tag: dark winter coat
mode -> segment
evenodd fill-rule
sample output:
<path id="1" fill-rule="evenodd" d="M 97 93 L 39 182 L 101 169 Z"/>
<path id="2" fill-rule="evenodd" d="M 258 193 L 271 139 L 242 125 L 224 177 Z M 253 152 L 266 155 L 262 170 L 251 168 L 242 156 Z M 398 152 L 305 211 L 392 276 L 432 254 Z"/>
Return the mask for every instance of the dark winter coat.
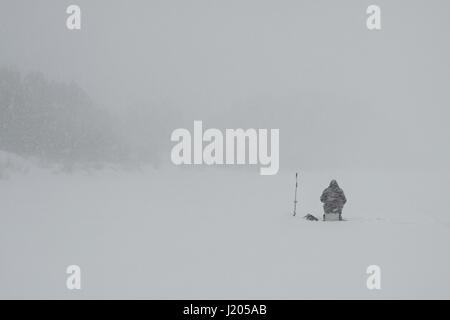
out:
<path id="1" fill-rule="evenodd" d="M 335 180 L 331 180 L 329 187 L 324 190 L 322 194 L 320 199 L 323 204 L 324 202 L 324 213 L 337 213 L 342 214 L 342 210 L 344 205 L 347 201 L 343 191 L 339 186 Z"/>

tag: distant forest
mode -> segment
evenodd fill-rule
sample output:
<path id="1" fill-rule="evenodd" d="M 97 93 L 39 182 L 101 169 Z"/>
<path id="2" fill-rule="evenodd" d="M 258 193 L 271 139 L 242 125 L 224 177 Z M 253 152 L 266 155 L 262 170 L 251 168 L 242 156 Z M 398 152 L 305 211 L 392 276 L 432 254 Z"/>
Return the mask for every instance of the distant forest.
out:
<path id="1" fill-rule="evenodd" d="M 147 163 L 158 164 L 161 159 L 164 148 L 162 142 L 169 134 L 163 126 L 169 115 L 162 110 L 151 106 L 128 106 L 123 114 L 118 114 L 97 106 L 83 89 L 73 83 L 68 84 L 49 81 L 40 73 L 32 73 L 24 75 L 12 68 L 0 68 L 0 150 L 26 157 L 35 157 L 52 162 L 73 163 L 105 162 L 120 163 Z"/>

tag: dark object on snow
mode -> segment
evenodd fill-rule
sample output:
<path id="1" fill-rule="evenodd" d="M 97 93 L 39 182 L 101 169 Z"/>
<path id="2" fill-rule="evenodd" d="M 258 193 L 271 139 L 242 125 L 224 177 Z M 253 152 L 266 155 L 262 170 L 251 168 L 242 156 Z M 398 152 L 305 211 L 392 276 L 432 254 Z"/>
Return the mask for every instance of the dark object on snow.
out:
<path id="1" fill-rule="evenodd" d="M 323 207 L 324 209 L 324 220 L 342 220 L 342 210 L 344 205 L 347 201 L 343 191 L 339 186 L 335 179 L 330 182 L 329 187 L 324 190 L 322 194 L 320 199 L 322 203 L 324 203 Z"/>
<path id="2" fill-rule="evenodd" d="M 318 221 L 319 219 L 314 216 L 310 214 L 306 214 L 308 215 L 304 216 L 304 220 L 305 219 L 309 221 Z"/>

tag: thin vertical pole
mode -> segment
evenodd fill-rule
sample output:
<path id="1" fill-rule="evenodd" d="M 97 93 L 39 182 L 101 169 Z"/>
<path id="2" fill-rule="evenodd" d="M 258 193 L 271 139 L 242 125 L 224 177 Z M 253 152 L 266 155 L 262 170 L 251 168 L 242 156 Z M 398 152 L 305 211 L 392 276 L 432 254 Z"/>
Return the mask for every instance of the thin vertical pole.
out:
<path id="1" fill-rule="evenodd" d="M 296 173 L 296 177 L 295 192 L 294 205 L 294 209 L 293 216 L 296 216 L 296 211 L 297 201 L 298 203 L 297 198 L 298 180 L 298 173 Z"/>

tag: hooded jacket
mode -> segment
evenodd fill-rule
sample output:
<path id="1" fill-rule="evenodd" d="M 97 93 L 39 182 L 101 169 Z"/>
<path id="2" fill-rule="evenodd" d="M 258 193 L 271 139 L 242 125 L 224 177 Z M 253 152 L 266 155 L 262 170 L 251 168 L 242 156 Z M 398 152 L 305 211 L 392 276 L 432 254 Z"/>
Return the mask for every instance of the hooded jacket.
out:
<path id="1" fill-rule="evenodd" d="M 343 207 L 347 200 L 343 191 L 339 186 L 335 179 L 330 182 L 329 187 L 324 190 L 322 194 L 320 199 L 323 204 L 324 202 L 324 207 L 325 213 L 341 213 Z"/>

